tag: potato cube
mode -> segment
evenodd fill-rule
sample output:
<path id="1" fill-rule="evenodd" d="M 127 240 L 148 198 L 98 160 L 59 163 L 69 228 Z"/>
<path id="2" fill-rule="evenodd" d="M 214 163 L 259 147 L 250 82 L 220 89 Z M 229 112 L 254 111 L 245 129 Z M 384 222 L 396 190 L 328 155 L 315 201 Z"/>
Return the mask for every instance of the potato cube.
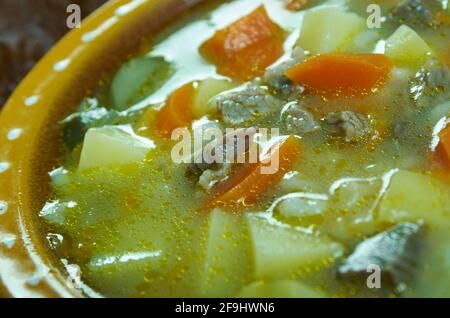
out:
<path id="1" fill-rule="evenodd" d="M 196 95 L 194 100 L 193 111 L 196 118 L 200 118 L 204 116 L 216 113 L 217 109 L 215 105 L 211 102 L 212 98 L 221 93 L 235 87 L 229 80 L 221 79 L 217 79 L 211 78 L 199 82 L 196 88 Z"/>
<path id="2" fill-rule="evenodd" d="M 386 41 L 385 54 L 389 57 L 393 59 L 398 66 L 416 68 L 425 62 L 429 55 L 433 52 L 426 42 L 412 29 L 405 25 L 401 25 Z"/>
<path id="3" fill-rule="evenodd" d="M 332 241 L 325 237 L 318 237 L 312 234 L 303 233 L 293 228 L 286 226 L 274 224 L 263 218 L 249 214 L 248 219 L 253 250 L 255 266 L 255 271 L 258 278 L 287 276 L 299 268 L 323 264 L 325 265 L 342 255 L 343 249 L 341 245 Z"/>
<path id="4" fill-rule="evenodd" d="M 381 221 L 393 223 L 408 221 L 424 220 L 427 224 L 434 225 L 450 226 L 450 187 L 432 177 L 418 173 L 406 171 L 400 171 L 392 177 L 391 183 L 380 204 L 378 214 Z"/>
<path id="5" fill-rule="evenodd" d="M 243 217 L 232 213 L 215 209 L 210 216 L 208 242 L 203 274 L 201 278 L 199 291 L 206 297 L 223 297 L 223 295 L 233 296 L 246 282 L 251 269 L 249 267 L 250 261 L 248 256 L 250 247 L 247 235 L 247 231 Z"/>
<path id="6" fill-rule="evenodd" d="M 300 36 L 296 44 L 314 54 L 325 53 L 341 51 L 345 50 L 346 46 L 350 44 L 354 36 L 365 30 L 365 20 L 356 14 L 344 12 L 336 8 L 329 7 L 311 11 L 305 14 L 301 30 Z"/>
<path id="7" fill-rule="evenodd" d="M 137 136 L 121 127 L 111 126 L 107 126 L 100 128 L 92 128 L 86 133 L 78 167 L 79 171 L 94 167 L 115 164 L 123 164 L 142 161 L 150 149 L 154 148 L 153 143 L 149 140 Z"/>

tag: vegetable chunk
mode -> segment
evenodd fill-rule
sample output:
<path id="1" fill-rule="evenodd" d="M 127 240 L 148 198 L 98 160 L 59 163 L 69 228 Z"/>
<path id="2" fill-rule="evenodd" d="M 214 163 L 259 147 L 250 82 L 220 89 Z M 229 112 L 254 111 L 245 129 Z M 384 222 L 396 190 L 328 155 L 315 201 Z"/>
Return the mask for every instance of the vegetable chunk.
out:
<path id="1" fill-rule="evenodd" d="M 406 171 L 400 171 L 393 176 L 389 187 L 380 204 L 378 215 L 381 221 L 392 223 L 423 220 L 429 225 L 446 226 L 450 226 L 450 188 L 445 184 L 432 177 L 418 173 Z"/>
<path id="2" fill-rule="evenodd" d="M 287 276 L 293 272 L 303 267 L 318 265 L 326 265 L 328 261 L 332 261 L 335 257 L 339 257 L 342 253 L 343 249 L 341 245 L 332 241 L 325 237 L 318 237 L 313 235 L 300 232 L 292 228 L 269 223 L 266 219 L 249 214 L 248 221 L 254 253 L 255 263 L 255 271 L 257 278 L 274 277 Z"/>
<path id="3" fill-rule="evenodd" d="M 213 98 L 223 92 L 231 89 L 235 87 L 232 82 L 226 80 L 210 78 L 202 81 L 197 86 L 194 100 L 193 111 L 196 118 L 201 118 L 202 116 L 209 115 L 216 113 L 218 110 L 216 106 L 212 101 Z"/>
<path id="4" fill-rule="evenodd" d="M 111 87 L 112 96 L 116 110 L 123 110 L 136 103 L 148 96 L 156 90 L 173 74 L 173 70 L 171 64 L 167 62 L 161 57 L 146 57 L 134 59 L 124 65 L 118 72 L 113 80 Z"/>
<path id="5" fill-rule="evenodd" d="M 319 55 L 311 58 L 302 63 L 298 64 L 287 70 L 286 76 L 296 84 L 304 85 L 308 88 L 316 93 L 325 94 L 331 96 L 338 96 L 342 95 L 346 96 L 359 95 L 369 93 L 374 89 L 382 85 L 386 80 L 391 70 L 393 65 L 390 59 L 384 55 L 380 54 L 360 54 L 338 53 Z"/>
<path id="6" fill-rule="evenodd" d="M 156 129 L 165 137 L 171 137 L 172 131 L 178 128 L 189 127 L 191 123 L 195 118 L 193 111 L 193 104 L 195 93 L 195 91 L 193 83 L 188 83 L 178 89 L 171 95 L 162 109 L 156 114 Z"/>
<path id="7" fill-rule="evenodd" d="M 426 42 L 413 30 L 406 25 L 402 25 L 386 40 L 386 55 L 395 61 L 398 66 L 409 67 L 417 67 L 424 63 L 431 54 L 433 52 Z"/>
<path id="8" fill-rule="evenodd" d="M 439 136 L 440 140 L 440 146 L 443 150 L 445 154 L 445 159 L 448 165 L 450 165 L 450 125 L 440 132 Z"/>
<path id="9" fill-rule="evenodd" d="M 200 293 L 207 297 L 219 297 L 225 293 L 231 296 L 235 293 L 245 284 L 250 272 L 248 254 L 249 256 L 249 243 L 246 237 L 246 227 L 242 215 L 236 215 L 216 209 L 210 214 L 209 227 L 209 232 L 206 255 L 203 274 L 200 281 Z"/>
<path id="10" fill-rule="evenodd" d="M 283 55 L 284 32 L 281 28 L 271 21 L 264 7 L 260 6 L 258 9 L 224 29 L 217 31 L 215 35 L 204 43 L 201 48 L 201 52 L 205 58 L 217 66 L 218 72 L 223 75 L 228 76 L 235 79 L 244 81 L 263 74 L 265 68 L 274 63 L 277 59 Z"/>
<path id="11" fill-rule="evenodd" d="M 259 163 L 249 164 L 238 171 L 233 175 L 213 188 L 212 192 L 204 206 L 207 208 L 213 206 L 233 207 L 242 206 L 255 203 L 258 197 L 279 181 L 295 161 L 300 152 L 300 145 L 295 137 L 290 136 L 273 145 L 273 151 L 269 154 L 271 161 L 275 160 L 279 160 L 278 170 L 273 173 L 262 173 L 263 167 L 266 167 L 266 163 L 261 161 Z"/>
<path id="12" fill-rule="evenodd" d="M 105 126 L 101 128 L 90 128 L 86 134 L 82 150 L 78 169 L 81 171 L 90 168 L 113 164 L 123 164 L 142 161 L 150 149 L 154 148 L 153 143 L 146 139 L 138 137 L 121 127 L 115 126 Z"/>
<path id="13" fill-rule="evenodd" d="M 344 51 L 346 46 L 351 42 L 354 36 L 365 29 L 365 20 L 354 13 L 347 13 L 335 8 L 324 8 L 305 13 L 300 36 L 297 42 L 297 45 L 309 51 L 313 54 L 326 53 Z"/>

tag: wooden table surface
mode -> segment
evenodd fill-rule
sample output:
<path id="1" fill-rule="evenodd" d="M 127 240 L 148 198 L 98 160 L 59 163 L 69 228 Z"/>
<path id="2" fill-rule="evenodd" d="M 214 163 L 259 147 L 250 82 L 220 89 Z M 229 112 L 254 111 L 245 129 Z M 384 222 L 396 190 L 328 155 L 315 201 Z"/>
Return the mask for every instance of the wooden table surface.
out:
<path id="1" fill-rule="evenodd" d="M 70 30 L 66 25 L 66 21 L 69 14 L 66 11 L 68 4 L 76 4 L 80 5 L 82 18 L 86 17 L 90 13 L 107 0 L 1 0 L 0 13 L 0 109 L 16 86 L 27 73 L 42 56 L 51 48 L 54 43 Z"/>

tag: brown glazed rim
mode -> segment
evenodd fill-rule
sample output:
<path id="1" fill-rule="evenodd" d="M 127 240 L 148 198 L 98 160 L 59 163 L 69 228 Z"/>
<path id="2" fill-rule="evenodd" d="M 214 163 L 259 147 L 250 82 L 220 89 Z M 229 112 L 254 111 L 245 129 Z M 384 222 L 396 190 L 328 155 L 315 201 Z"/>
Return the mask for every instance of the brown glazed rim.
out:
<path id="1" fill-rule="evenodd" d="M 67 274 L 60 270 L 56 258 L 50 252 L 40 229 L 41 225 L 37 214 L 50 194 L 48 171 L 57 165 L 61 140 L 61 132 L 57 122 L 74 109 L 85 96 L 89 94 L 105 74 L 113 72 L 121 62 L 141 45 L 143 39 L 152 35 L 182 12 L 206 0 L 111 0 L 85 20 L 80 28 L 72 31 L 61 40 L 34 68 L 16 90 L 3 109 L 0 118 L 0 297 L 79 297 L 96 295 L 70 288 L 66 281 Z"/>

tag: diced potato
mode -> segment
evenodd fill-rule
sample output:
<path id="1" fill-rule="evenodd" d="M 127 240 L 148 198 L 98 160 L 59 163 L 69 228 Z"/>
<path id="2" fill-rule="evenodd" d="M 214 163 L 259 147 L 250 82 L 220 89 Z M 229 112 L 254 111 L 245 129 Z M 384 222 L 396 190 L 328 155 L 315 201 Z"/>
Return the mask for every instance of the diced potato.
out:
<path id="1" fill-rule="evenodd" d="M 160 87 L 173 73 L 172 66 L 161 57 L 145 57 L 134 59 L 123 65 L 114 78 L 111 87 L 113 101 L 116 109 L 123 110 L 145 98 Z"/>
<path id="2" fill-rule="evenodd" d="M 354 13 L 347 13 L 335 8 L 324 8 L 312 11 L 305 14 L 301 30 L 300 36 L 297 42 L 298 45 L 314 54 L 333 52 L 345 50 L 346 46 L 352 41 L 353 37 L 365 29 L 365 20 Z"/>
<path id="3" fill-rule="evenodd" d="M 212 102 L 211 104 L 211 99 L 217 95 L 223 92 L 234 88 L 234 85 L 229 80 L 221 79 L 215 79 L 211 78 L 202 81 L 198 83 L 196 90 L 196 95 L 194 100 L 193 111 L 196 118 L 200 118 L 206 115 L 214 114 L 217 110 L 216 106 Z"/>
<path id="4" fill-rule="evenodd" d="M 88 277 L 98 285 L 102 290 L 107 290 L 109 293 L 119 295 L 128 295 L 136 293 L 136 289 L 144 281 L 144 277 L 150 274 L 153 275 L 159 274 L 161 276 L 166 273 L 161 272 L 163 260 L 163 252 L 156 250 L 154 251 L 118 254 L 112 255 L 96 256 L 92 258 L 88 265 Z"/>
<path id="5" fill-rule="evenodd" d="M 428 57 L 432 52 L 431 48 L 428 45 L 414 30 L 405 25 L 401 25 L 386 41 L 385 54 L 394 60 L 398 66 L 411 67 L 417 67 L 424 63 Z"/>
<path id="6" fill-rule="evenodd" d="M 400 171 L 392 177 L 391 183 L 379 206 L 379 216 L 380 220 L 392 223 L 411 221 L 424 220 L 428 225 L 446 226 L 450 226 L 450 187 L 432 177 L 418 173 L 406 171 Z"/>
<path id="7" fill-rule="evenodd" d="M 250 214 L 249 213 L 248 218 L 250 233 L 253 249 L 256 276 L 259 278 L 287 276 L 296 270 L 305 267 L 323 264 L 325 265 L 341 255 L 344 250 L 341 245 L 332 241 L 325 237 L 318 237 L 314 235 L 301 232 L 293 228 L 276 224 L 272 224 L 266 219 Z"/>
<path id="8" fill-rule="evenodd" d="M 93 128 L 88 130 L 85 137 L 78 167 L 80 171 L 89 168 L 113 164 L 123 164 L 142 161 L 150 149 L 154 147 L 153 143 L 143 138 L 138 137 L 122 128 L 114 126 L 106 126 L 101 128 Z"/>
<path id="9" fill-rule="evenodd" d="M 242 215 L 237 215 L 216 209 L 210 214 L 208 242 L 203 274 L 200 279 L 200 286 L 199 290 L 202 295 L 206 297 L 219 297 L 227 294 L 231 296 L 237 292 L 248 280 L 250 269 L 249 250 L 250 248 L 247 236 L 247 229 Z"/>
<path id="10" fill-rule="evenodd" d="M 321 293 L 314 290 L 310 287 L 303 284 L 297 281 L 289 280 L 281 280 L 279 281 L 269 282 L 265 282 L 261 281 L 255 282 L 243 288 L 237 296 L 237 297 L 248 298 L 322 298 L 326 296 Z"/>

